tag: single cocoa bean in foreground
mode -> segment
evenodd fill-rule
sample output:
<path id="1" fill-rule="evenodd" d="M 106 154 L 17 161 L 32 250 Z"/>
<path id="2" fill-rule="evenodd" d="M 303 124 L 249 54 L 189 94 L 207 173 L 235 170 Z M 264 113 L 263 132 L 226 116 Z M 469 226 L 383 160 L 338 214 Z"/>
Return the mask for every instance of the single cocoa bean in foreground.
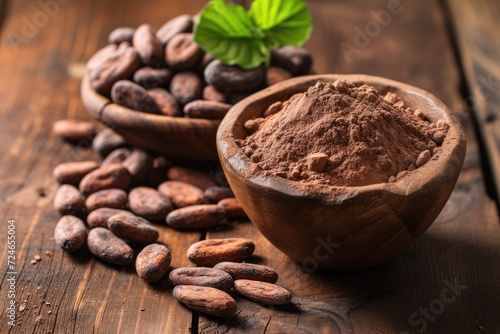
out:
<path id="1" fill-rule="evenodd" d="M 238 199 L 234 198 L 227 198 L 218 202 L 217 205 L 221 207 L 225 210 L 227 219 L 232 219 L 239 220 L 242 219 L 248 219 L 248 218 L 241 205 Z"/>
<path id="2" fill-rule="evenodd" d="M 134 36 L 135 29 L 128 27 L 119 27 L 112 31 L 108 37 L 108 42 L 111 44 L 119 44 L 123 42 L 132 42 L 133 34 Z"/>
<path id="3" fill-rule="evenodd" d="M 200 79 L 196 73 L 192 72 L 180 72 L 175 75 L 172 79 L 170 85 L 170 90 L 171 94 L 175 97 L 178 103 L 182 106 L 190 102 L 201 98 L 202 92 L 202 83 Z"/>
<path id="4" fill-rule="evenodd" d="M 98 227 L 91 230 L 88 235 L 87 242 L 90 252 L 95 256 L 107 262 L 114 264 L 123 266 L 132 263 L 134 254 L 132 249 L 121 239 L 114 234 L 110 230 L 100 227 Z"/>
<path id="5" fill-rule="evenodd" d="M 169 226 L 179 229 L 198 229 L 211 227 L 222 223 L 225 216 L 225 210 L 218 206 L 213 204 L 206 204 L 202 205 L 194 205 L 174 210 L 167 215 L 166 221 Z"/>
<path id="6" fill-rule="evenodd" d="M 87 219 L 87 223 L 91 229 L 92 228 L 101 227 L 108 228 L 107 222 L 110 217 L 119 214 L 128 214 L 134 217 L 134 214 L 128 211 L 120 209 L 116 209 L 103 207 L 104 208 L 99 208 L 89 213 Z"/>
<path id="7" fill-rule="evenodd" d="M 59 183 L 64 184 L 78 185 L 83 177 L 95 169 L 99 168 L 99 163 L 92 161 L 84 161 L 80 162 L 68 162 L 62 163 L 56 166 L 53 171 L 53 176 Z"/>
<path id="8" fill-rule="evenodd" d="M 140 217 L 133 216 L 126 214 L 118 214 L 110 217 L 108 220 L 108 227 L 116 236 L 134 242 L 144 243 L 147 244 L 155 242 L 159 236 L 157 229 L 146 220 Z"/>
<path id="9" fill-rule="evenodd" d="M 185 182 L 195 186 L 203 190 L 205 190 L 209 187 L 218 185 L 205 173 L 192 169 L 181 167 L 174 166 L 169 169 L 167 173 L 167 177 L 171 180 Z"/>
<path id="10" fill-rule="evenodd" d="M 223 119 L 224 117 L 232 106 L 229 104 L 214 101 L 196 100 L 189 103 L 184 106 L 184 113 L 187 117 L 192 118 L 217 119 Z"/>
<path id="11" fill-rule="evenodd" d="M 104 189 L 96 192 L 88 196 L 85 202 L 85 205 L 89 213 L 99 208 L 111 208 L 122 209 L 126 208 L 128 200 L 127 194 L 124 190 L 120 189 Z"/>
<path id="12" fill-rule="evenodd" d="M 62 215 L 77 215 L 81 214 L 84 210 L 85 206 L 85 200 L 84 198 L 77 188 L 72 185 L 61 185 L 58 189 L 54 198 L 54 208 Z"/>
<path id="13" fill-rule="evenodd" d="M 65 140 L 72 142 L 91 142 L 96 134 L 96 126 L 91 122 L 74 119 L 64 119 L 56 121 L 53 125 L 53 132 L 56 136 L 60 136 Z"/>
<path id="14" fill-rule="evenodd" d="M 93 141 L 92 146 L 93 150 L 94 150 L 104 157 L 106 156 L 115 149 L 128 146 L 128 144 L 125 139 L 120 135 L 111 129 L 107 128 L 97 134 Z"/>
<path id="15" fill-rule="evenodd" d="M 214 266 L 214 269 L 218 269 L 227 272 L 235 280 L 245 279 L 249 280 L 253 280 L 271 283 L 275 283 L 278 279 L 278 274 L 271 268 L 266 266 L 248 263 L 228 262 L 221 262 Z"/>
<path id="16" fill-rule="evenodd" d="M 210 187 L 206 189 L 204 193 L 205 195 L 211 202 L 216 203 L 226 198 L 233 198 L 234 194 L 230 187 L 224 187 L 217 186 L 213 187 Z"/>
<path id="17" fill-rule="evenodd" d="M 125 107 L 128 108 L 147 113 L 160 114 L 161 112 L 158 106 L 152 98 L 148 94 L 145 88 L 131 81 L 127 80 L 120 80 L 113 85 L 111 93 L 111 98 L 113 102 Z"/>
<path id="18" fill-rule="evenodd" d="M 228 317 L 236 314 L 237 308 L 236 303 L 232 297 L 225 292 L 215 288 L 184 285 L 177 285 L 173 291 L 173 296 L 183 304 L 192 309 L 198 311 L 214 316 L 223 317 Z"/>
<path id="19" fill-rule="evenodd" d="M 197 242 L 190 246 L 187 252 L 188 259 L 192 262 L 200 266 L 213 266 L 221 262 L 237 262 L 242 261 L 252 255 L 255 249 L 255 245 L 251 240 L 243 238 L 228 238 L 226 239 L 208 239 Z"/>
<path id="20" fill-rule="evenodd" d="M 87 196 L 100 190 L 116 188 L 119 189 L 126 189 L 129 185 L 131 181 L 131 177 L 126 168 L 121 165 L 113 164 L 106 167 L 97 169 L 86 175 L 80 182 L 79 189 L 84 196 Z"/>
<path id="21" fill-rule="evenodd" d="M 180 33 L 187 32 L 191 32 L 193 28 L 193 21 L 191 15 L 180 15 L 166 22 L 163 26 L 159 28 L 156 34 L 161 43 L 165 45 L 169 42 L 171 38 Z"/>
<path id="22" fill-rule="evenodd" d="M 87 238 L 87 230 L 83 221 L 76 217 L 69 215 L 61 217 L 56 226 L 54 232 L 54 238 L 56 243 L 63 249 L 70 252 L 74 252 L 78 250 L 82 247 L 85 242 Z"/>
<path id="23" fill-rule="evenodd" d="M 234 287 L 237 292 L 246 297 L 256 302 L 274 305 L 282 305 L 290 303 L 292 299 L 292 296 L 290 292 L 284 288 L 275 284 L 264 282 L 257 281 L 251 280 L 242 279 L 234 281 Z"/>
<path id="24" fill-rule="evenodd" d="M 203 191 L 199 188 L 188 183 L 179 181 L 166 181 L 159 185 L 158 189 L 159 193 L 170 200 L 176 207 L 180 208 L 193 205 L 202 204 L 208 204 L 208 199 L 204 195 Z"/>
<path id="25" fill-rule="evenodd" d="M 152 89 L 162 87 L 166 87 L 170 81 L 174 73 L 170 69 L 164 68 L 159 68 L 143 67 L 135 72 L 133 78 L 134 82 L 140 85 L 146 89 Z"/>
<path id="26" fill-rule="evenodd" d="M 155 66 L 162 61 L 163 57 L 163 48 L 162 44 L 157 37 L 155 29 L 151 25 L 147 24 L 141 24 L 136 30 L 133 36 L 133 45 L 139 54 L 141 59 L 143 63 L 149 66 Z"/>
<path id="27" fill-rule="evenodd" d="M 223 64 L 220 60 L 214 60 L 205 68 L 204 75 L 205 81 L 210 85 L 212 85 L 222 92 L 246 92 L 257 88 L 264 82 L 265 72 L 264 67 L 259 67 L 255 69 L 248 70 L 244 70 L 237 66 Z"/>
<path id="28" fill-rule="evenodd" d="M 143 249 L 137 256 L 135 264 L 136 270 L 139 276 L 148 282 L 156 282 L 163 278 L 167 272 L 169 268 L 171 261 L 171 254 L 169 250 L 166 246 L 159 244 L 150 244 Z"/>
<path id="29" fill-rule="evenodd" d="M 172 202 L 167 198 L 162 195 L 155 189 L 144 187 L 138 187 L 131 190 L 129 194 L 129 205 L 131 209 L 135 214 L 148 220 L 164 220 L 169 212 L 171 212 L 174 208 Z"/>
<path id="30" fill-rule="evenodd" d="M 204 53 L 198 45 L 193 39 L 193 35 L 190 33 L 179 33 L 171 38 L 166 47 L 165 54 L 165 60 L 168 66 L 176 70 L 185 70 L 194 67 L 200 60 Z"/>
<path id="31" fill-rule="evenodd" d="M 184 267 L 173 270 L 169 275 L 169 280 L 174 286 L 181 285 L 191 285 L 209 287 L 227 291 L 233 287 L 233 278 L 226 272 L 221 270 L 203 267 Z"/>
<path id="32" fill-rule="evenodd" d="M 154 89 L 148 90 L 148 94 L 155 102 L 163 115 L 174 117 L 178 117 L 182 116 L 181 110 L 174 96 L 172 95 L 166 90 L 162 88 L 156 88 Z"/>

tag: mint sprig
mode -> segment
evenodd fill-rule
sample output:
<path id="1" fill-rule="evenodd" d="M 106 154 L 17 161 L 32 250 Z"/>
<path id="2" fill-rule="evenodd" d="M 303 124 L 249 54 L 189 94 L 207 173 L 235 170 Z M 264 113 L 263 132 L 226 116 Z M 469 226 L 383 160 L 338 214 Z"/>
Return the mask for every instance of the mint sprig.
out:
<path id="1" fill-rule="evenodd" d="M 309 37 L 312 30 L 312 19 L 306 4 L 303 0 L 254 0 L 248 13 L 241 5 L 226 4 L 224 0 L 211 0 L 201 14 L 194 32 L 194 39 L 201 48 L 226 64 L 231 65 L 238 65 L 244 69 L 250 69 L 258 67 L 263 63 L 269 64 L 270 50 L 286 45 L 301 46 Z"/>

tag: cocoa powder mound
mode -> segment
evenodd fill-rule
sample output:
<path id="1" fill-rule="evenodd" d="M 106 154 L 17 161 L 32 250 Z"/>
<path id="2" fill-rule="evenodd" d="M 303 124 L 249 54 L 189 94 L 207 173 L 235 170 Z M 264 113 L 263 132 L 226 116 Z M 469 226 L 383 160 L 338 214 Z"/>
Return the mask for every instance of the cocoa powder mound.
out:
<path id="1" fill-rule="evenodd" d="M 429 161 L 438 150 L 447 133 L 448 125 L 443 121 L 439 121 L 435 124 L 427 121 L 420 110 L 405 108 L 403 103 L 392 92 L 382 97 L 373 87 L 365 85 L 358 87 L 348 81 L 338 80 L 332 84 L 319 82 L 305 92 L 292 96 L 289 100 L 271 105 L 266 111 L 263 118 L 249 120 L 244 124 L 249 136 L 236 142 L 250 160 L 250 174 L 255 175 L 272 176 L 300 182 L 295 185 L 305 191 L 310 185 L 350 186 L 361 186 L 379 183 L 394 182 Z"/>

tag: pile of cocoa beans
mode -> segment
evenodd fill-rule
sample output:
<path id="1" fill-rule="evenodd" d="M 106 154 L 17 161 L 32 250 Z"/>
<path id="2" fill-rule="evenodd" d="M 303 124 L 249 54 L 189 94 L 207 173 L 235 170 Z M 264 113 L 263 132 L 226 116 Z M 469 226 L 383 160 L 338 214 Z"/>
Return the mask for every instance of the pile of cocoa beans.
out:
<path id="1" fill-rule="evenodd" d="M 109 36 L 109 44 L 97 52 L 87 63 L 88 77 L 91 87 L 97 92 L 109 98 L 115 103 L 131 109 L 149 113 L 177 117 L 216 119 L 222 119 L 233 104 L 253 93 L 266 87 L 295 76 L 307 74 L 312 67 L 312 56 L 307 50 L 291 46 L 286 46 L 272 52 L 270 65 L 267 69 L 264 65 L 252 70 L 244 70 L 237 66 L 225 65 L 201 49 L 193 39 L 193 27 L 195 23 L 192 16 L 182 15 L 170 20 L 156 31 L 150 24 L 142 24 L 136 29 L 123 27 L 115 29 Z"/>

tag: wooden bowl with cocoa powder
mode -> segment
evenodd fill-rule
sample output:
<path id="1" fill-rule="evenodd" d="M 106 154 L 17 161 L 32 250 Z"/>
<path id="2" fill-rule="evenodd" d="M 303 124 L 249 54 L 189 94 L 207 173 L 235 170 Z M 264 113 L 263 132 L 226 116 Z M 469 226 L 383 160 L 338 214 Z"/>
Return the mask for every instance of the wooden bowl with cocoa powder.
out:
<path id="1" fill-rule="evenodd" d="M 98 121 L 111 128 L 122 136 L 129 142 L 135 146 L 163 154 L 172 159 L 187 162 L 200 162 L 209 163 L 218 161 L 215 137 L 220 120 L 215 120 L 175 117 L 145 113 L 127 108 L 114 103 L 109 99 L 98 93 L 91 88 L 87 75 L 82 79 L 81 92 L 81 98 L 88 112 Z"/>
<path id="2" fill-rule="evenodd" d="M 217 133 L 217 147 L 222 166 L 231 187 L 251 220 L 268 240 L 293 259 L 311 270 L 320 269 L 344 271 L 368 268 L 387 261 L 406 249 L 427 230 L 445 205 L 457 181 L 465 156 L 466 144 L 464 135 L 459 123 L 449 110 L 436 98 L 428 92 L 412 86 L 383 78 L 364 75 L 316 75 L 290 79 L 252 95 L 233 107 L 222 122 Z M 249 172 L 252 162 L 238 144 L 249 135 L 243 124 L 251 119 L 261 117 L 269 106 L 278 101 L 285 101 L 294 94 L 304 92 L 319 81 L 332 83 L 338 79 L 348 80 L 359 87 L 364 84 L 372 86 L 383 96 L 388 92 L 395 93 L 407 107 L 421 110 L 427 120 L 434 123 L 441 119 L 449 125 L 447 133 L 440 147 L 429 161 L 394 182 L 387 182 L 358 186 L 324 186 L 320 184 L 312 191 L 303 192 L 299 181 Z"/>

